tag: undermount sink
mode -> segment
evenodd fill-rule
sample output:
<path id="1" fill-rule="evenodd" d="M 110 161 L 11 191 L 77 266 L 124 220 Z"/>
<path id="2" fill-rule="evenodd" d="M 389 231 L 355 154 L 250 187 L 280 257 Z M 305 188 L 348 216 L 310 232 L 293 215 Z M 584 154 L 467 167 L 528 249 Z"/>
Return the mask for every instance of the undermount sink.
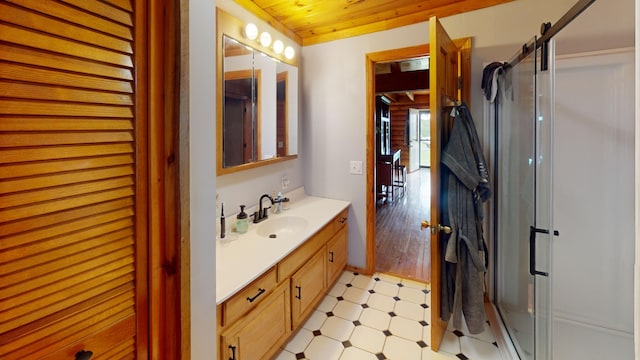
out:
<path id="1" fill-rule="evenodd" d="M 285 216 L 281 217 L 271 217 L 259 225 L 256 231 L 259 236 L 274 238 L 281 236 L 289 235 L 300 231 L 304 229 L 308 226 L 307 220 L 301 217 L 293 216 Z"/>

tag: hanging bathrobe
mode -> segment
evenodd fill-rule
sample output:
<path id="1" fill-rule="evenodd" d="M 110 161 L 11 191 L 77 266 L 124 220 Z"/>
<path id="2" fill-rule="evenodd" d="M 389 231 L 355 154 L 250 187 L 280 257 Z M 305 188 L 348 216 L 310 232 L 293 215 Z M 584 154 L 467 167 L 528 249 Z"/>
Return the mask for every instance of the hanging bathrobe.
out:
<path id="1" fill-rule="evenodd" d="M 471 115 L 466 105 L 462 104 L 454 109 L 455 117 L 448 142 L 442 152 L 441 162 L 447 169 L 443 168 L 443 222 L 448 223 L 452 230 L 450 235 L 442 236 L 443 266 L 441 313 L 445 321 L 452 315 L 454 328 L 460 328 L 463 313 L 469 331 L 474 334 L 484 331 L 485 316 L 484 305 L 484 275 L 486 271 L 485 250 L 482 227 L 483 211 L 483 204 L 491 195 L 486 164 Z"/>

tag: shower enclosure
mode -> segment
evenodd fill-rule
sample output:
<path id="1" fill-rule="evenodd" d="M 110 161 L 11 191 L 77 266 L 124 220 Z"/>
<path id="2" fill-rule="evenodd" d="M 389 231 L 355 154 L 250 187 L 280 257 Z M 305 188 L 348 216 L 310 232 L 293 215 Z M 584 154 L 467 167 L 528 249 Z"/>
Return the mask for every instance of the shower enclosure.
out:
<path id="1" fill-rule="evenodd" d="M 634 172 L 634 57 L 632 48 L 557 56 L 563 50 L 552 38 L 543 49 L 535 46 L 539 39 L 529 41 L 526 55 L 518 54 L 499 81 L 499 93 L 495 104 L 494 165 L 494 304 L 520 359 L 633 359 Z"/>
<path id="2" fill-rule="evenodd" d="M 500 77 L 502 90 L 498 102 L 498 115 L 496 143 L 496 175 L 495 180 L 496 228 L 496 304 L 520 357 L 524 359 L 541 359 L 550 358 L 550 310 L 551 296 L 549 276 L 553 266 L 549 261 L 552 257 L 553 218 L 552 205 L 552 119 L 553 80 L 549 72 L 536 72 L 542 54 L 534 47 L 533 51 L 512 67 L 508 67 L 505 76 Z M 549 50 L 553 53 L 553 40 L 549 45 Z M 535 38 L 528 44 L 535 44 Z"/>

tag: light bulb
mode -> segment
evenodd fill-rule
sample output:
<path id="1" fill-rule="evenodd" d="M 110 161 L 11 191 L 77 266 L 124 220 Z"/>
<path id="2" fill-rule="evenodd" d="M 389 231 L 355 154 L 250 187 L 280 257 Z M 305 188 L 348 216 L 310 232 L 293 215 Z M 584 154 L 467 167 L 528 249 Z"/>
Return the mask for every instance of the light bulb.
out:
<path id="1" fill-rule="evenodd" d="M 267 32 L 263 32 L 260 36 L 260 42 L 262 46 L 267 47 L 272 44 L 271 43 L 272 39 L 270 34 Z"/>
<path id="2" fill-rule="evenodd" d="M 286 58 L 290 60 L 294 58 L 295 53 L 294 49 L 290 46 L 287 46 L 284 50 L 284 54 Z"/>
<path id="3" fill-rule="evenodd" d="M 282 53 L 284 49 L 284 45 L 282 41 L 280 40 L 275 40 L 273 44 L 273 49 L 276 54 L 280 54 Z"/>
<path id="4" fill-rule="evenodd" d="M 254 40 L 257 38 L 258 34 L 258 30 L 256 25 L 252 23 L 248 23 L 245 27 L 245 36 L 250 40 Z"/>

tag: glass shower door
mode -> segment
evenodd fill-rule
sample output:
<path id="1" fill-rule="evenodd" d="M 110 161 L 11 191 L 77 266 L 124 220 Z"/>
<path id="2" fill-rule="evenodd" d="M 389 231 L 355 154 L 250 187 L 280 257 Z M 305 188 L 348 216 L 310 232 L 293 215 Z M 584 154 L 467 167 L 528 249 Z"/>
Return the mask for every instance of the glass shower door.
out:
<path id="1" fill-rule="evenodd" d="M 549 269 L 550 260 L 549 236 L 543 232 L 551 227 L 551 179 L 550 175 L 551 163 L 551 101 L 549 72 L 541 75 L 537 70 L 540 54 L 535 49 L 532 53 L 508 70 L 501 80 L 498 102 L 496 177 L 496 270 L 496 291 L 495 302 L 509 334 L 521 359 L 550 359 L 550 329 L 549 322 L 550 296 Z"/>

